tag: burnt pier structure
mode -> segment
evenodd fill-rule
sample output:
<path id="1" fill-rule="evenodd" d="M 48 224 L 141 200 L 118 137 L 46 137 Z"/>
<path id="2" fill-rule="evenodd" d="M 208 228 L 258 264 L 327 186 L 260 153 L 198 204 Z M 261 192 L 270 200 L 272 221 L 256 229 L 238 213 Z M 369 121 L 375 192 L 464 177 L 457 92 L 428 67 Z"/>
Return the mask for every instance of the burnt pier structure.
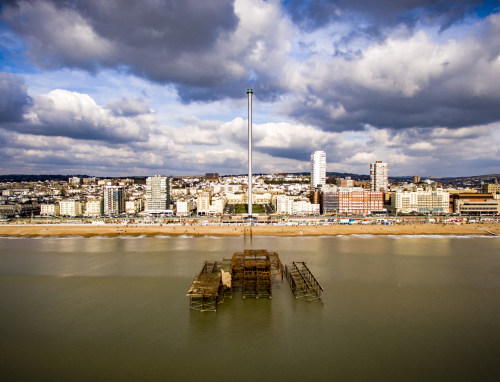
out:
<path id="1" fill-rule="evenodd" d="M 223 302 L 226 296 L 232 298 L 233 291 L 242 291 L 242 298 L 272 298 L 272 285 L 277 282 L 283 283 L 285 274 L 293 293 L 298 298 L 304 298 L 308 300 L 319 299 L 323 290 L 304 262 L 295 262 L 284 267 L 279 257 L 278 253 L 265 250 L 257 250 L 249 249 L 242 252 L 235 252 L 231 259 L 224 259 L 220 261 L 206 261 L 198 275 L 194 279 L 188 293 L 190 309 L 201 311 L 217 311 L 217 305 Z"/>
<path id="2" fill-rule="evenodd" d="M 293 263 L 285 267 L 285 275 L 296 298 L 302 298 L 308 300 L 320 299 L 323 289 L 312 273 L 304 262 L 293 262 Z"/>
<path id="3" fill-rule="evenodd" d="M 218 303 L 223 302 L 225 291 L 222 281 L 221 262 L 213 261 L 206 261 L 201 271 L 195 278 L 187 294 L 189 296 L 190 306 L 191 309 L 202 311 L 216 311 Z"/>
<path id="4" fill-rule="evenodd" d="M 231 263 L 232 281 L 231 290 L 242 290 L 243 298 L 250 297 L 256 297 L 254 298 L 265 297 L 272 298 L 272 286 L 273 282 L 283 282 L 283 272 L 284 268 L 276 252 L 269 252 L 266 250 L 245 250 L 242 252 L 234 252 Z"/>

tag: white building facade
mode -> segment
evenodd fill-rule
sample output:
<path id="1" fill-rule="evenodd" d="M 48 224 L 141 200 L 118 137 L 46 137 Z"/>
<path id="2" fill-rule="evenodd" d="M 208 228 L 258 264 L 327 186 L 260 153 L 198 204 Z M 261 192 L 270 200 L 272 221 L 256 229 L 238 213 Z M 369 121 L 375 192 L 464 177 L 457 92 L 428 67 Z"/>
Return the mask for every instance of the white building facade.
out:
<path id="1" fill-rule="evenodd" d="M 45 216 L 55 216 L 59 215 L 60 207 L 59 209 L 59 204 L 41 204 L 40 207 L 40 215 Z"/>
<path id="2" fill-rule="evenodd" d="M 449 193 L 441 189 L 429 190 L 418 189 L 410 192 L 406 191 L 400 192 L 402 191 L 395 192 L 391 197 L 391 204 L 397 213 L 402 213 L 404 214 L 413 212 L 424 213 L 448 213 L 450 208 L 449 199 Z"/>
<path id="3" fill-rule="evenodd" d="M 370 164 L 371 189 L 371 191 L 386 191 L 389 189 L 388 174 L 388 164 L 381 161 L 379 161 Z"/>
<path id="4" fill-rule="evenodd" d="M 61 216 L 69 216 L 71 217 L 82 216 L 83 212 L 82 204 L 78 201 L 70 199 L 71 200 L 64 200 L 59 202 L 59 211 Z"/>
<path id="5" fill-rule="evenodd" d="M 308 199 L 303 199 L 295 200 L 295 198 L 287 196 L 277 196 L 274 200 L 275 208 L 277 214 L 282 215 L 296 215 L 300 216 L 311 215 L 320 215 L 320 205 L 312 203 Z"/>
<path id="6" fill-rule="evenodd" d="M 292 215 L 293 207 L 293 199 L 287 196 L 279 196 L 275 198 L 275 209 L 277 214 L 284 215 Z"/>
<path id="7" fill-rule="evenodd" d="M 188 201 L 177 201 L 176 204 L 176 216 L 187 216 L 190 214 L 189 210 L 189 206 Z"/>
<path id="8" fill-rule="evenodd" d="M 315 151 L 311 156 L 311 186 L 312 188 L 324 186 L 326 183 L 326 155 L 324 151 Z"/>
<path id="9" fill-rule="evenodd" d="M 320 214 L 320 206 L 321 205 L 312 203 L 308 200 L 306 199 L 302 199 L 304 200 L 299 200 L 293 201 L 292 206 L 292 214 L 295 215 L 301 216 L 318 215 Z"/>
<path id="10" fill-rule="evenodd" d="M 146 178 L 146 194 L 147 208 L 146 212 L 153 213 L 162 213 L 166 212 L 169 208 L 170 200 L 170 178 L 164 176 L 158 175 Z"/>
<path id="11" fill-rule="evenodd" d="M 125 202 L 125 210 L 127 214 L 131 215 L 135 215 L 142 211 L 144 203 L 143 204 L 143 199 L 132 199 L 134 200 L 129 200 Z"/>
<path id="12" fill-rule="evenodd" d="M 224 198 L 219 198 L 215 199 L 212 199 L 211 202 L 209 209 L 209 214 L 214 215 L 222 215 L 224 211 L 224 209 L 226 205 L 226 199 Z"/>
<path id="13" fill-rule="evenodd" d="M 103 215 L 104 211 L 104 206 L 102 198 L 97 200 L 88 200 L 85 206 L 85 210 L 84 214 L 85 216 L 94 217 L 98 217 Z"/>
<path id="14" fill-rule="evenodd" d="M 397 213 L 401 213 L 405 214 L 418 211 L 418 201 L 417 192 L 411 192 L 405 191 L 403 192 L 397 192 L 391 195 L 391 204 Z"/>
<path id="15" fill-rule="evenodd" d="M 210 192 L 208 191 L 202 191 L 198 196 L 196 203 L 197 209 L 197 213 L 198 215 L 203 214 L 207 214 L 210 212 L 211 196 Z"/>

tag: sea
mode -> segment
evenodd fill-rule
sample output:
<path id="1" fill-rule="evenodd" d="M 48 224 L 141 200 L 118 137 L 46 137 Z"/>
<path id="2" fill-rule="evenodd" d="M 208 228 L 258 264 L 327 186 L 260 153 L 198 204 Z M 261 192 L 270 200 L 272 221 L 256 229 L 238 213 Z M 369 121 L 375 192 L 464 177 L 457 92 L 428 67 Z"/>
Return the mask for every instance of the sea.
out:
<path id="1" fill-rule="evenodd" d="M 0 381 L 448 381 L 500 381 L 500 237 L 476 236 L 387 236 L 353 235 L 322 237 L 130 237 L 0 238 Z M 321 300 L 307 301 L 295 298 L 286 282 L 273 285 L 273 298 L 243 299 L 239 291 L 219 305 L 216 313 L 190 310 L 186 293 L 205 260 L 222 260 L 243 249 L 264 249 L 277 252 L 284 264 L 304 260 L 324 290 Z"/>

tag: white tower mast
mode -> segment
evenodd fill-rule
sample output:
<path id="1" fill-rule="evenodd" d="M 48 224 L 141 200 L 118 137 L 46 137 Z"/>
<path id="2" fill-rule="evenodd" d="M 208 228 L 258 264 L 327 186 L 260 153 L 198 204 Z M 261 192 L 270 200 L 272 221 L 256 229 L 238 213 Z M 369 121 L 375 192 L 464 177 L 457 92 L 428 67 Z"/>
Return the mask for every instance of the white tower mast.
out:
<path id="1" fill-rule="evenodd" d="M 252 218 L 252 101 L 253 89 L 247 89 L 248 99 L 248 174 L 248 215 L 251 220 Z"/>

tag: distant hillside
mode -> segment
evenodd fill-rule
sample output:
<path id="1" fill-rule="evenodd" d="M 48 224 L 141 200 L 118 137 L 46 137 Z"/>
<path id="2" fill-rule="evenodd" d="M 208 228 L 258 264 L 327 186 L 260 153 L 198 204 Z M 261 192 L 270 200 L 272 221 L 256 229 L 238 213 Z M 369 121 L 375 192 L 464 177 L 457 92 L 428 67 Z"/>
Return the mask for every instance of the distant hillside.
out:
<path id="1" fill-rule="evenodd" d="M 370 176 L 368 175 L 349 173 L 330 172 L 326 172 L 327 177 L 345 178 L 349 177 L 354 180 L 364 181 L 369 180 L 370 180 Z"/>
<path id="2" fill-rule="evenodd" d="M 68 174 L 64 175 L 60 174 L 42 174 L 38 175 L 34 174 L 29 175 L 25 174 L 12 174 L 8 175 L 0 175 L 0 182 L 24 182 L 51 181 L 55 180 L 62 181 L 66 181 L 72 177 L 86 178 L 92 176 L 77 174 Z M 500 174 L 490 174 L 488 175 L 483 175 L 460 177 L 435 177 L 421 176 L 421 180 L 428 179 L 445 184 L 458 184 L 456 185 L 475 183 L 479 184 L 482 181 L 486 183 L 492 183 L 495 179 L 495 178 L 500 180 Z M 327 172 L 327 177 L 345 178 L 349 177 L 354 180 L 363 181 L 370 181 L 370 175 L 350 173 Z M 146 176 L 111 177 L 111 176 L 107 178 L 120 179 L 134 179 L 136 183 L 145 182 Z M 389 179 L 401 182 L 412 180 L 412 176 L 398 176 L 394 177 L 389 177 Z M 297 173 L 287 173 L 291 175 L 298 175 L 309 176 L 310 172 L 301 172 Z M 265 174 L 253 174 L 256 175 L 267 175 Z M 198 177 L 203 178 L 203 174 Z M 175 178 L 181 178 L 183 177 L 177 176 Z M 239 176 L 246 176 L 243 174 Z"/>
<path id="3" fill-rule="evenodd" d="M 66 181 L 70 178 L 74 177 L 83 178 L 88 178 L 93 177 L 88 175 L 74 174 L 63 175 L 59 174 L 53 175 L 55 174 L 49 175 L 45 174 L 37 175 L 13 174 L 8 175 L 0 175 L 0 182 L 22 182 L 55 181 Z M 128 177 L 95 177 L 98 178 L 121 179 L 134 179 L 135 183 L 145 182 L 146 178 L 145 176 L 130 176 Z"/>
<path id="4" fill-rule="evenodd" d="M 49 175 L 45 174 L 37 175 L 13 174 L 9 175 L 0 175 L 0 182 L 30 182 L 47 181 L 45 180 L 52 181 L 56 180 L 59 181 L 66 181 L 72 177 L 81 177 L 79 178 L 90 177 L 87 175 L 59 175 L 61 174 L 53 175 Z"/>
<path id="5" fill-rule="evenodd" d="M 326 175 L 328 177 L 344 178 L 349 177 L 354 180 L 369 180 L 370 176 L 369 175 L 359 174 L 349 173 L 331 172 L 327 172 Z M 288 173 L 291 175 L 295 175 L 310 176 L 310 172 L 301 172 L 297 173 Z"/>
<path id="6" fill-rule="evenodd" d="M 483 175 L 459 177 L 435 177 L 421 176 L 421 180 L 429 179 L 447 186 L 468 188 L 473 187 L 480 187 L 481 182 L 488 183 L 493 183 L 495 179 L 500 179 L 500 175 L 496 174 L 489 175 Z M 327 172 L 327 177 L 345 178 L 349 177 L 354 180 L 359 181 L 370 181 L 370 175 L 349 173 L 331 172 Z M 393 183 L 406 182 L 412 182 L 412 176 L 390 176 L 389 178 Z M 308 172 L 294 173 L 297 175 L 302 175 L 307 176 L 311 174 Z"/>

